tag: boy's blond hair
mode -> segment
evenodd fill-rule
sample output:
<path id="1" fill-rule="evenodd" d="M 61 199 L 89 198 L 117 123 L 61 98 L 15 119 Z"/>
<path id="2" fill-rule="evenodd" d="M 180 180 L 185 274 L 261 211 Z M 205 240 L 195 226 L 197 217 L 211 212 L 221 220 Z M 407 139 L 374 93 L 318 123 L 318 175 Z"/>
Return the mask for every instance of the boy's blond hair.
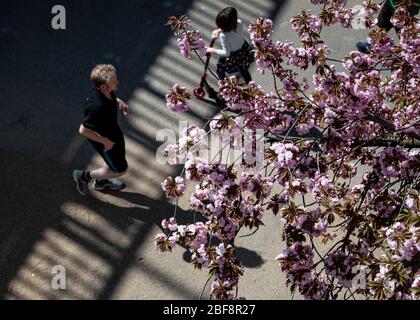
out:
<path id="1" fill-rule="evenodd" d="M 91 81 L 93 85 L 97 88 L 98 88 L 102 85 L 107 83 L 116 72 L 116 68 L 112 65 L 108 64 L 100 64 L 102 65 L 98 65 L 92 70 L 91 75 Z"/>

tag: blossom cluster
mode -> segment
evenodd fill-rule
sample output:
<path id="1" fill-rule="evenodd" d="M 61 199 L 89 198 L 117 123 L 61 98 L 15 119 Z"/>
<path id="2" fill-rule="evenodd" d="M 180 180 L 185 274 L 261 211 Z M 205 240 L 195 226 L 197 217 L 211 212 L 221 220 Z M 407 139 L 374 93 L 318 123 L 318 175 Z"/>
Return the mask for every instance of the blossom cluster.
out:
<path id="1" fill-rule="evenodd" d="M 167 107 L 172 111 L 175 112 L 185 112 L 189 110 L 188 101 L 190 100 L 191 96 L 187 89 L 184 87 L 180 87 L 180 85 L 176 83 L 166 96 Z"/>
<path id="2" fill-rule="evenodd" d="M 419 299 L 420 219 L 420 154 L 418 150 L 420 138 L 420 110 L 418 103 L 420 80 L 418 76 L 420 67 L 418 33 L 420 26 L 417 18 L 410 15 L 404 3 L 397 10 L 392 21 L 401 30 L 398 42 L 373 26 L 372 19 L 379 6 L 369 0 L 363 2 L 366 18 L 372 52 L 368 54 L 352 51 L 343 57 L 331 58 L 333 52 L 322 39 L 322 32 L 326 27 L 336 24 L 350 29 L 356 13 L 342 0 L 310 0 L 312 4 L 323 6 L 318 15 L 303 11 L 291 19 L 291 27 L 301 39 L 299 44 L 274 40 L 273 21 L 262 17 L 251 23 L 248 29 L 255 51 L 256 64 L 261 74 L 269 74 L 275 83 L 270 91 L 253 81 L 246 86 L 236 77 L 229 77 L 219 82 L 219 92 L 228 108 L 209 121 L 210 131 L 227 132 L 222 137 L 232 151 L 244 141 L 234 139 L 238 130 L 262 131 L 265 148 L 263 168 L 252 164 L 227 165 L 201 157 L 200 150 L 206 148 L 204 130 L 192 125 L 185 129 L 177 145 L 168 146 L 164 152 L 174 155 L 170 164 L 177 164 L 181 153 L 187 159 L 182 178 L 169 178 L 161 185 L 169 198 L 185 197 L 192 211 L 207 221 L 179 226 L 174 219 L 166 219 L 162 225 L 164 233 L 157 236 L 156 243 L 161 251 L 170 251 L 178 244 L 191 250 L 193 266 L 207 269 L 212 278 L 211 296 L 218 299 L 233 299 L 244 269 L 235 255 L 235 240 L 244 229 L 256 231 L 263 227 L 267 213 L 277 214 L 284 224 L 282 238 L 287 246 L 276 259 L 287 276 L 287 285 L 307 299 L 347 299 L 359 294 L 371 299 Z M 301 78 L 299 71 L 313 68 L 312 80 Z M 173 28 L 187 29 L 187 20 L 172 21 Z M 191 192 L 185 194 L 185 180 L 192 184 Z M 257 143 L 253 141 L 246 146 L 255 152 Z M 186 40 L 185 48 L 194 41 Z M 197 41 L 198 33 L 190 33 Z M 341 63 L 341 71 L 335 64 Z M 182 50 L 186 56 L 189 49 Z"/>
<path id="3" fill-rule="evenodd" d="M 182 36 L 178 41 L 178 46 L 181 54 L 185 59 L 191 60 L 193 56 L 193 52 L 197 52 L 201 56 L 205 56 L 207 52 L 206 45 L 201 36 L 199 31 L 193 30 L 191 25 L 191 21 L 187 17 L 183 16 L 179 18 L 173 16 L 169 18 L 167 25 L 170 25 L 176 36 Z"/>

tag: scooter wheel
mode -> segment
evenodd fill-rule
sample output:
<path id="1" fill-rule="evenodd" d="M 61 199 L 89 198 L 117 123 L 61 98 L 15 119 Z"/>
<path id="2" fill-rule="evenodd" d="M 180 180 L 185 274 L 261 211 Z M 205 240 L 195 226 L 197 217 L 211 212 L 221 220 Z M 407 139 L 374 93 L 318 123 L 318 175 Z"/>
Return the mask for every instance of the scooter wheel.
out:
<path id="1" fill-rule="evenodd" d="M 196 87 L 198 88 L 194 89 L 193 93 L 197 99 L 202 100 L 205 96 L 206 92 L 205 91 L 202 87 Z"/>

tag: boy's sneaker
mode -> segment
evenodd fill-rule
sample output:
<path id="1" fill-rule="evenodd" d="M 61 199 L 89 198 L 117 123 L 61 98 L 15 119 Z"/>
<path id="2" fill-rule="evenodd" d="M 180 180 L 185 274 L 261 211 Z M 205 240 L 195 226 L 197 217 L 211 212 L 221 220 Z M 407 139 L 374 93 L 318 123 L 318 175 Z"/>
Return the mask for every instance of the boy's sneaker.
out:
<path id="1" fill-rule="evenodd" d="M 93 189 L 98 191 L 111 190 L 116 191 L 124 189 L 126 187 L 125 183 L 121 181 L 116 179 L 112 179 L 101 181 L 95 179 L 93 182 L 92 187 Z"/>
<path id="2" fill-rule="evenodd" d="M 74 170 L 72 175 L 78 191 L 81 195 L 86 196 L 85 192 L 84 194 L 84 189 L 87 184 L 87 182 L 83 181 L 82 177 L 83 175 L 83 171 L 79 170 Z"/>
<path id="3" fill-rule="evenodd" d="M 368 54 L 372 51 L 372 48 L 370 44 L 366 42 L 358 42 L 356 45 L 356 46 L 358 50 L 359 51 L 363 53 Z"/>

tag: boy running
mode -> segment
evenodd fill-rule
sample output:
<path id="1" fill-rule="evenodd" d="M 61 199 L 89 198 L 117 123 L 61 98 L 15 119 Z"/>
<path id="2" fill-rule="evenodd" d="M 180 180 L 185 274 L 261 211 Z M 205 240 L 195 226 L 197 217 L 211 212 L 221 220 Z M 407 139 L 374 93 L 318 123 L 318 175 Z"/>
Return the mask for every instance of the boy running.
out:
<path id="1" fill-rule="evenodd" d="M 98 65 L 91 71 L 91 81 L 93 86 L 85 103 L 85 117 L 79 131 L 81 135 L 85 136 L 94 148 L 104 160 L 107 165 L 92 171 L 73 170 L 73 178 L 80 194 L 85 195 L 84 190 L 89 182 L 93 181 L 92 187 L 96 190 L 122 190 L 125 186 L 124 182 L 114 179 L 124 175 L 128 168 L 127 162 L 125 156 L 125 143 L 123 134 L 118 124 L 118 110 L 121 110 L 126 117 L 128 114 L 128 107 L 126 103 L 116 97 L 115 92 L 118 88 L 119 83 L 117 76 L 115 67 L 111 65 Z"/>

